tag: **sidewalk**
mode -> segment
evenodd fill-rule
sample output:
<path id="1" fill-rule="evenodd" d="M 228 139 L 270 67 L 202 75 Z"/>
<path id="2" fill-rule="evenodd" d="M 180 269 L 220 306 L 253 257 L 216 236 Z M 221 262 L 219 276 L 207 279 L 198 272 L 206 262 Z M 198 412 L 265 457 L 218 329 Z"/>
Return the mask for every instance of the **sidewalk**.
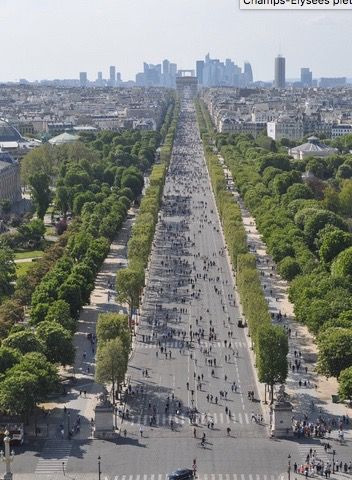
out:
<path id="1" fill-rule="evenodd" d="M 282 322 L 275 319 L 274 322 L 292 330 L 289 339 L 289 365 L 293 366 L 295 358 L 294 351 L 301 362 L 300 373 L 294 372 L 290 366 L 286 385 L 286 389 L 294 406 L 294 412 L 300 416 L 306 414 L 310 416 L 314 414 L 319 415 L 339 417 L 350 414 L 351 411 L 346 404 L 336 404 L 332 402 L 332 395 L 337 394 L 338 384 L 335 378 L 327 379 L 316 373 L 317 349 L 314 338 L 309 332 L 306 326 L 297 323 L 294 319 L 294 307 L 288 298 L 288 284 L 276 273 L 276 266 L 271 257 L 267 254 L 266 246 L 257 230 L 255 220 L 246 208 L 239 194 L 235 189 L 231 173 L 227 168 L 222 157 L 217 155 L 223 165 L 225 175 L 228 179 L 230 187 L 236 200 L 239 204 L 250 250 L 257 257 L 257 265 L 263 290 L 271 313 L 276 314 L 280 312 L 283 316 Z M 312 400 L 315 406 L 314 411 L 312 409 Z M 300 379 L 303 384 L 300 388 L 299 384 Z M 308 386 L 303 386 L 306 380 Z M 348 430 L 348 437 L 352 432 Z M 307 366 L 307 373 L 304 371 Z"/>

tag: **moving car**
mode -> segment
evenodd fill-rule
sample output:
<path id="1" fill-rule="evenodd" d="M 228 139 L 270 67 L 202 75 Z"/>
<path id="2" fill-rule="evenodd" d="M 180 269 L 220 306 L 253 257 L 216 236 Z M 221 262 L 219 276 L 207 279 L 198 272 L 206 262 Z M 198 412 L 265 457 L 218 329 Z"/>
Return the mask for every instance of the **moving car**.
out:
<path id="1" fill-rule="evenodd" d="M 168 475 L 168 480 L 193 480 L 194 476 L 194 474 L 193 470 L 184 468 L 186 469 L 178 469 Z"/>

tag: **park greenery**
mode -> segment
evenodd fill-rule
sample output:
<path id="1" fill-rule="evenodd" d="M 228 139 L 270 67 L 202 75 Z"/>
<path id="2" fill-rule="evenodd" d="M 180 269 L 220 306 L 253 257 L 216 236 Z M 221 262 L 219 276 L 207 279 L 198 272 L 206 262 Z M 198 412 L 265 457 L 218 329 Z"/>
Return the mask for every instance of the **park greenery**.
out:
<path id="1" fill-rule="evenodd" d="M 259 380 L 270 386 L 271 394 L 271 400 L 273 400 L 273 391 L 276 384 L 285 382 L 288 372 L 287 356 L 288 352 L 288 338 L 282 327 L 272 325 L 267 303 L 261 285 L 256 266 L 256 257 L 248 252 L 247 240 L 239 206 L 235 201 L 233 194 L 227 188 L 227 183 L 223 168 L 215 152 L 214 146 L 215 136 L 209 115 L 202 103 L 196 102 L 197 115 L 200 131 L 202 136 L 208 170 L 228 250 L 233 268 L 236 269 L 236 280 L 243 310 L 248 326 L 256 359 Z"/>
<path id="2" fill-rule="evenodd" d="M 104 131 L 93 134 L 82 134 L 80 142 L 56 147 L 45 145 L 34 150 L 24 157 L 21 168 L 23 183 L 29 185 L 37 216 L 20 227 L 15 235 L 3 234 L 0 246 L 0 411 L 29 415 L 34 406 L 58 387 L 58 367 L 73 364 L 74 358 L 73 338 L 81 308 L 88 303 L 97 273 L 109 251 L 111 241 L 120 230 L 131 205 L 138 204 L 144 185 L 144 178 L 150 171 L 154 162 L 158 146 L 163 142 L 161 149 L 165 158 L 171 136 L 175 100 L 172 96 L 160 131 L 132 131 L 116 132 Z M 98 326 L 98 336 L 103 339 L 98 351 L 98 377 L 103 384 L 108 380 L 119 386 L 127 367 L 130 337 L 126 332 L 127 320 L 118 317 L 119 326 L 111 319 L 110 336 Z M 45 249 L 42 256 L 15 282 L 14 248 L 25 248 L 31 239 L 31 248 L 44 246 L 42 242 L 45 231 L 43 219 L 51 201 L 64 220 L 70 214 L 68 228 L 59 237 L 57 242 Z M 147 191 L 147 201 L 141 204 L 141 217 L 145 221 L 137 220 L 139 232 L 152 241 L 151 232 L 155 226 L 154 216 L 151 229 L 148 218 L 155 213 L 152 205 L 156 196 L 161 199 L 159 171 L 163 165 L 157 165 L 150 175 L 150 186 Z M 141 272 L 138 260 L 131 262 L 131 267 Z M 138 250 L 138 239 L 135 235 L 132 245 Z M 98 321 L 104 326 L 107 321 L 103 317 Z M 144 256 L 140 265 L 145 266 L 147 260 Z M 18 400 L 10 402 L 12 393 Z"/>
<path id="3" fill-rule="evenodd" d="M 319 349 L 318 370 L 327 377 L 333 376 L 341 380 L 340 388 L 341 397 L 349 399 L 352 359 L 352 237 L 351 233 L 352 195 L 352 156 L 343 149 L 341 153 L 323 158 L 306 158 L 298 160 L 291 158 L 285 146 L 285 141 L 275 142 L 260 134 L 256 139 L 246 134 L 213 134 L 213 142 L 220 151 L 234 179 L 236 186 L 251 214 L 255 217 L 257 227 L 269 251 L 277 265 L 279 274 L 290 283 L 289 298 L 293 302 L 296 320 L 306 325 L 317 338 Z M 242 301 L 246 302 L 246 293 L 242 290 Z M 249 280 L 248 287 L 256 281 L 253 273 L 253 279 Z M 242 280 L 238 277 L 239 287 Z"/>

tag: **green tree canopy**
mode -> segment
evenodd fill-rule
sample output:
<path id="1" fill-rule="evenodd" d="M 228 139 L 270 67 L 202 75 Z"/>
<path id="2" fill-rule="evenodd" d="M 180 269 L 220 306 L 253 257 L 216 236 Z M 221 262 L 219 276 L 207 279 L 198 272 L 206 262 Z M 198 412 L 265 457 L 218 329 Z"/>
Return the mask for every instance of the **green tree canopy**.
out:
<path id="1" fill-rule="evenodd" d="M 50 180 L 47 174 L 38 172 L 33 174 L 29 176 L 29 182 L 31 194 L 36 210 L 37 214 L 40 219 L 43 219 L 47 209 L 50 203 L 51 196 L 50 187 Z"/>
<path id="2" fill-rule="evenodd" d="M 127 355 L 120 338 L 115 338 L 106 342 L 98 348 L 96 367 L 96 382 L 103 384 L 112 384 L 113 400 L 115 397 L 115 385 L 119 386 L 119 384 L 123 381 L 127 369 L 128 355 Z"/>
<path id="3" fill-rule="evenodd" d="M 11 282 L 13 282 L 16 277 L 16 270 L 14 260 L 14 252 L 8 247 L 0 243 L 0 302 L 7 296 L 12 292 L 13 288 Z"/>
<path id="4" fill-rule="evenodd" d="M 288 347 L 288 337 L 282 327 L 271 325 L 269 325 L 259 329 L 256 344 L 256 348 L 257 354 L 256 361 L 258 369 L 259 380 L 271 386 L 271 396 L 273 400 L 273 389 L 275 384 L 281 383 L 285 383 L 288 373 L 288 365 L 287 361 Z"/>
<path id="5" fill-rule="evenodd" d="M 52 322 L 44 321 L 37 326 L 36 333 L 44 344 L 44 352 L 48 360 L 53 363 L 59 363 L 62 365 L 71 365 L 74 361 L 75 353 L 72 338 L 72 334 L 61 325 L 54 321 Z"/>
<path id="6" fill-rule="evenodd" d="M 341 372 L 339 376 L 339 388 L 338 392 L 341 399 L 343 400 L 347 400 L 352 401 L 352 366 L 350 366 L 350 367 L 343 370 Z"/>
<path id="7" fill-rule="evenodd" d="M 330 328 L 321 333 L 318 338 L 319 355 L 318 364 L 318 368 L 321 373 L 327 377 L 331 377 L 332 376 L 338 378 L 342 370 L 346 369 L 352 365 L 352 329 L 338 328 Z"/>
<path id="8" fill-rule="evenodd" d="M 43 343 L 36 335 L 32 330 L 26 328 L 26 330 L 15 333 L 8 336 L 2 343 L 3 346 L 9 347 L 17 350 L 23 354 L 26 354 L 30 352 L 43 352 L 44 347 Z"/>

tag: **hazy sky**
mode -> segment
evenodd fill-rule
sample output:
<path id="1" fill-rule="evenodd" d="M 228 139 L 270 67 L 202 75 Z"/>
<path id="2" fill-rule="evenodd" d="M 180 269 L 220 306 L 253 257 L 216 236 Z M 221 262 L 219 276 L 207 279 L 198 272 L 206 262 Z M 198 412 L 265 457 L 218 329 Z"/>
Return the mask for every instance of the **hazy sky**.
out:
<path id="1" fill-rule="evenodd" d="M 239 11 L 238 0 L 0 0 L 0 28 L 1 36 L 0 59 L 0 81 L 15 80 L 21 78 L 29 79 L 78 78 L 78 71 L 87 71 L 89 79 L 95 79 L 100 69 L 107 78 L 109 65 L 116 65 L 124 80 L 134 79 L 135 73 L 142 70 L 142 62 L 158 63 L 165 58 L 177 63 L 180 68 L 194 68 L 195 60 L 203 57 L 209 51 L 212 58 L 231 58 L 241 65 L 245 59 L 251 62 L 255 79 L 272 80 L 274 57 L 279 51 L 286 57 L 287 77 L 298 77 L 300 66 L 310 66 L 314 76 L 352 76 L 352 11 L 309 11 L 303 12 L 290 11 L 270 12 Z"/>

